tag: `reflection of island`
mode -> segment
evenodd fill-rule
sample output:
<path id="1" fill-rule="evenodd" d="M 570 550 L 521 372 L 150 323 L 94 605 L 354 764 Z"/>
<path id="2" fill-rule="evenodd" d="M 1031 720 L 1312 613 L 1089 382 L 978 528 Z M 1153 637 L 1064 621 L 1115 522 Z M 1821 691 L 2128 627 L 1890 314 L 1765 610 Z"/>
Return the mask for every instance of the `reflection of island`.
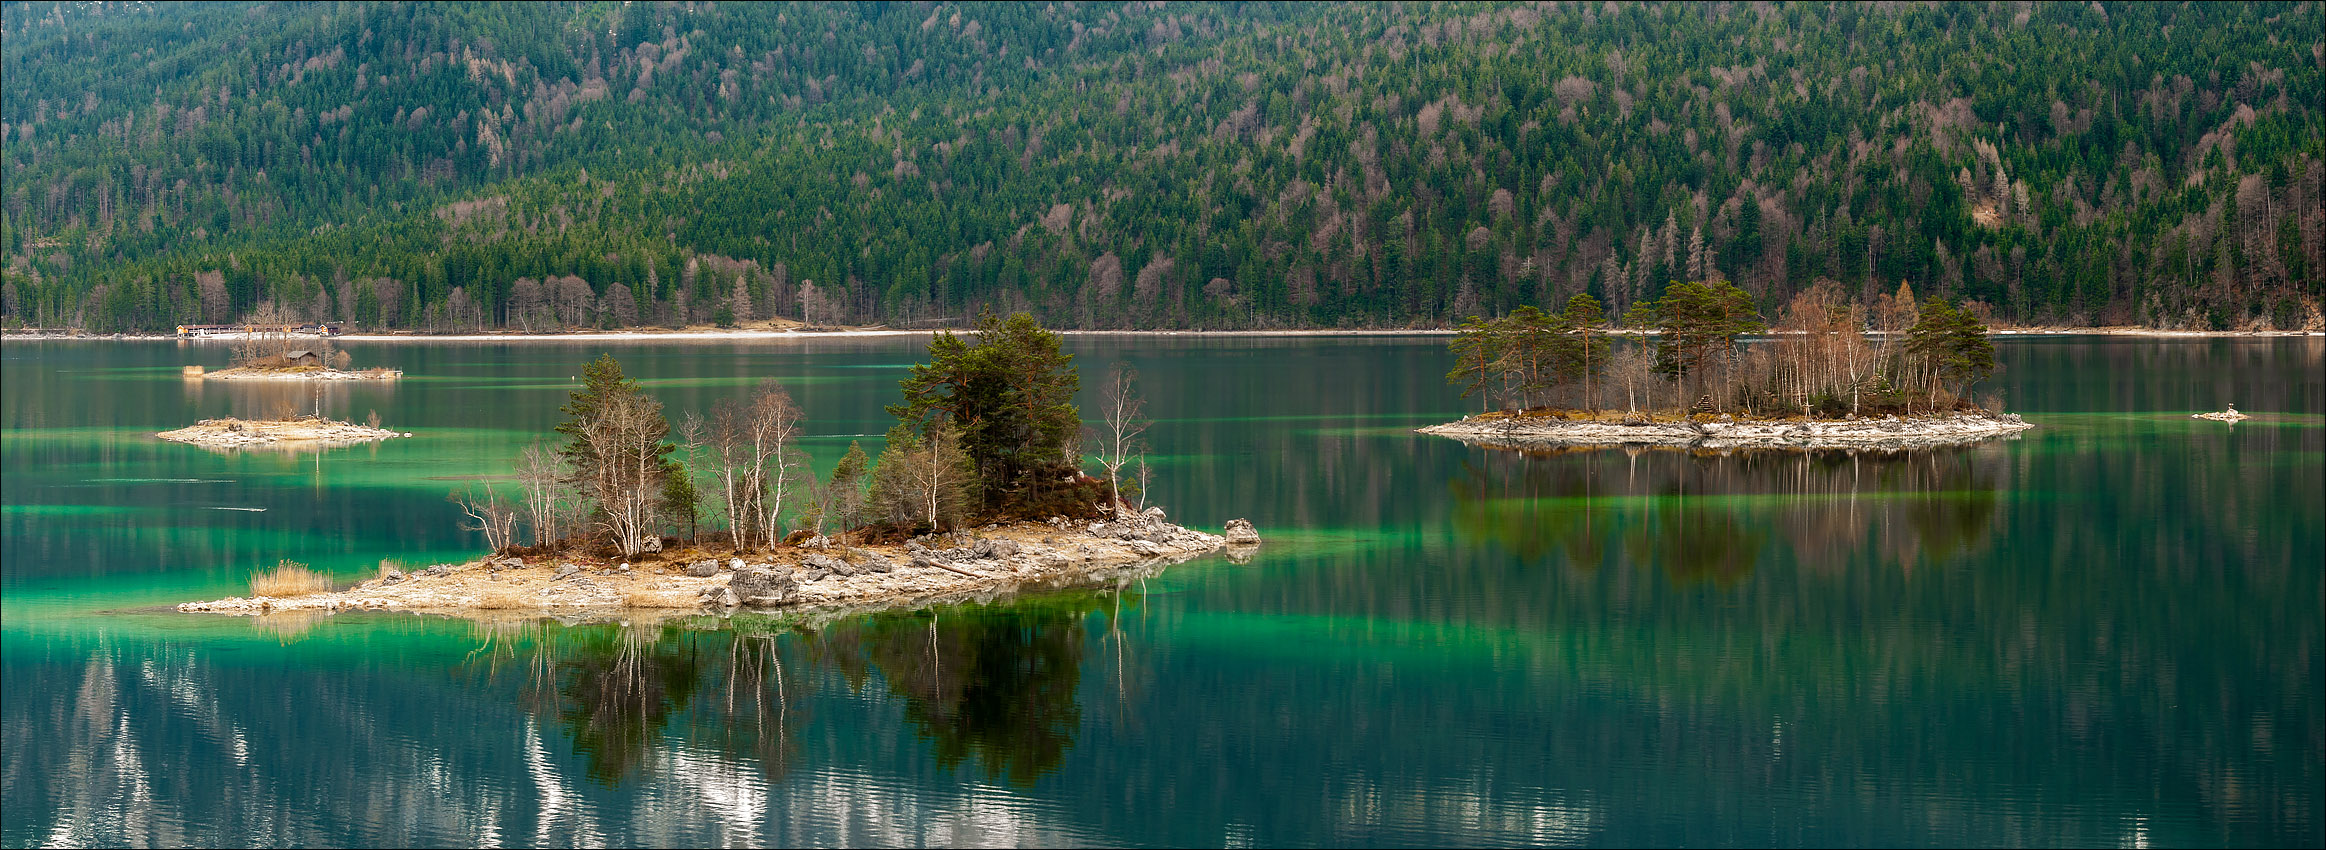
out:
<path id="1" fill-rule="evenodd" d="M 1598 569 L 1612 550 L 1631 565 L 1656 567 L 1676 582 L 1738 581 L 1751 573 L 1771 539 L 1781 541 L 1800 563 L 1813 569 L 1838 569 L 1872 538 L 1887 560 L 1912 565 L 1917 554 L 1939 562 L 1976 548 L 1991 531 L 2003 472 L 1999 455 L 1973 447 L 1906 452 L 1762 451 L 1729 454 L 1667 450 L 1573 450 L 1526 453 L 1489 453 L 1448 487 L 1455 504 L 1455 527 L 1466 537 L 1494 542 L 1531 561 L 1558 554 L 1578 569 Z"/>
<path id="2" fill-rule="evenodd" d="M 645 626 L 605 623 L 566 627 L 538 621 L 500 630 L 478 664 L 503 669 L 518 655 L 537 711 L 556 717 L 594 780 L 615 785 L 638 773 L 650 759 L 674 717 L 692 724 L 685 738 L 756 762 L 767 777 L 778 778 L 797 760 L 798 738 L 820 685 L 861 688 L 875 672 L 904 704 L 904 716 L 946 769 L 977 761 L 986 779 L 1028 786 L 1057 767 L 1082 724 L 1078 697 L 1090 614 L 1117 610 L 1103 592 L 1077 591 L 1005 605 L 965 605 L 872 614 L 832 622 L 821 629 L 761 616 L 676 618 Z"/>

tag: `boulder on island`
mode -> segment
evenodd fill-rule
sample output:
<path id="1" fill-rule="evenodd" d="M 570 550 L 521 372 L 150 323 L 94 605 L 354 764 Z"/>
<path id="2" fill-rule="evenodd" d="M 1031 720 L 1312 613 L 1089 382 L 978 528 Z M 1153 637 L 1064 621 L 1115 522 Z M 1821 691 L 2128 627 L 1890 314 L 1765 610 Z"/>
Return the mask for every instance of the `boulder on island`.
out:
<path id="1" fill-rule="evenodd" d="M 772 606 L 788 602 L 796 589 L 796 584 L 791 577 L 764 570 L 750 569 L 734 573 L 727 587 L 741 604 L 755 606 Z"/>
<path id="2" fill-rule="evenodd" d="M 1223 535 L 1227 544 L 1232 545 L 1253 545 L 1261 542 L 1253 525 L 1247 519 L 1239 518 L 1228 521 L 1225 525 Z"/>
<path id="3" fill-rule="evenodd" d="M 705 578 L 715 576 L 719 571 L 717 562 L 711 558 L 690 563 L 685 571 L 689 577 Z"/>

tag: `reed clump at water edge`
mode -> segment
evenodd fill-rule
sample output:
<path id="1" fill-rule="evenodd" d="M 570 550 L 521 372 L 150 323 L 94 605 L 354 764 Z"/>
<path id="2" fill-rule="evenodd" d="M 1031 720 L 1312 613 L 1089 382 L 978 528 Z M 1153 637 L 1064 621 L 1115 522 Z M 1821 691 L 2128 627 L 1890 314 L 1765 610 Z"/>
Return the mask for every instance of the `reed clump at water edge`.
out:
<path id="1" fill-rule="evenodd" d="M 253 597 L 281 598 L 302 596 L 331 591 L 333 585 L 328 577 L 309 568 L 306 564 L 286 559 L 271 570 L 254 574 L 249 581 Z"/>

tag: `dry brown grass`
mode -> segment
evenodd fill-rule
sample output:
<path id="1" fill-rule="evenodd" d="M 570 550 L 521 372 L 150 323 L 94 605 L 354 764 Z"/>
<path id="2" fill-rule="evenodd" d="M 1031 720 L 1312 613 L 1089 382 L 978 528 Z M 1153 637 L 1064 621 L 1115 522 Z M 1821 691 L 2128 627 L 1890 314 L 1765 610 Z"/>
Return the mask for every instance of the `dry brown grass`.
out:
<path id="1" fill-rule="evenodd" d="M 384 578 L 392 572 L 408 572 L 401 561 L 397 559 L 390 558 L 380 560 L 378 567 L 378 577 Z"/>
<path id="2" fill-rule="evenodd" d="M 328 577 L 312 570 L 305 564 L 286 559 L 279 562 L 273 570 L 254 574 L 249 581 L 253 596 L 281 598 L 301 596 L 331 591 L 332 584 Z"/>
<path id="3" fill-rule="evenodd" d="M 504 586 L 480 588 L 476 593 L 474 607 L 486 610 L 504 610 L 523 609 L 533 607 L 534 597 L 517 588 Z"/>

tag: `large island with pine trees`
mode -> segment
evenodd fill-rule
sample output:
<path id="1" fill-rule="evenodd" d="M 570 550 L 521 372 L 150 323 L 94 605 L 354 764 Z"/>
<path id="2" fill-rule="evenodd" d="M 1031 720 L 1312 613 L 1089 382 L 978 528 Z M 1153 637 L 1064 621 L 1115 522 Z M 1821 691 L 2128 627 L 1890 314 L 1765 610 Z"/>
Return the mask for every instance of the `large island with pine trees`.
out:
<path id="1" fill-rule="evenodd" d="M 930 363 L 915 366 L 877 459 L 855 445 L 822 477 L 800 447 L 802 413 L 780 384 L 766 381 L 751 395 L 672 422 L 610 355 L 595 361 L 565 407 L 558 441 L 533 444 L 517 459 L 514 495 L 492 485 L 452 494 L 492 550 L 482 558 L 410 571 L 384 560 L 378 575 L 338 591 L 329 577 L 290 561 L 252 577 L 251 596 L 179 605 L 182 611 L 258 614 L 280 611 L 410 610 L 461 614 L 767 608 L 860 609 L 992 595 L 1128 571 L 1143 574 L 1201 554 L 1259 542 L 1249 523 L 1236 519 L 1219 536 L 1170 524 L 1161 508 L 1144 504 L 1143 422 L 1132 373 L 1114 374 L 1104 388 L 1095 459 L 1105 478 L 1086 472 L 1076 444 L 1084 426 L 1072 401 L 1080 378 L 1056 335 L 1020 313 L 1005 319 L 986 317 L 969 339 L 943 332 L 931 340 Z"/>
<path id="2" fill-rule="evenodd" d="M 1996 368 L 1987 329 L 1970 313 L 1939 297 L 1917 304 L 1909 287 L 1860 306 L 1832 285 L 1812 286 L 1784 305 L 1774 328 L 1761 320 L 1747 294 L 1730 282 L 1671 283 L 1662 298 L 1636 306 L 1612 329 L 1595 298 L 1576 294 L 1558 314 L 1526 306 L 1494 320 L 1470 319 L 1451 345 L 1459 364 L 1447 377 L 1486 405 L 1499 398 L 1504 406 L 1420 431 L 1495 447 L 1526 449 L 1608 445 L 1653 445 L 1709 449 L 1786 448 L 1897 449 L 1973 442 L 2016 433 L 2033 426 L 2003 411 L 1998 394 L 1974 403 L 1973 388 Z"/>

